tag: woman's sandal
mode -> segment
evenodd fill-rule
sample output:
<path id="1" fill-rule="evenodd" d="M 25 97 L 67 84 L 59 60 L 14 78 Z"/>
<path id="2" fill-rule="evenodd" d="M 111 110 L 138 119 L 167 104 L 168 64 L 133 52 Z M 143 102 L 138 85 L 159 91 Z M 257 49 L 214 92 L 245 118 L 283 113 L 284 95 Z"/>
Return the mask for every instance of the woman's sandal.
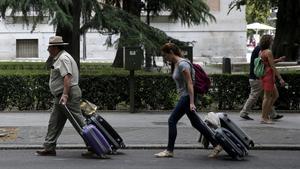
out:
<path id="1" fill-rule="evenodd" d="M 260 123 L 263 124 L 274 124 L 274 122 L 270 120 L 261 120 Z"/>

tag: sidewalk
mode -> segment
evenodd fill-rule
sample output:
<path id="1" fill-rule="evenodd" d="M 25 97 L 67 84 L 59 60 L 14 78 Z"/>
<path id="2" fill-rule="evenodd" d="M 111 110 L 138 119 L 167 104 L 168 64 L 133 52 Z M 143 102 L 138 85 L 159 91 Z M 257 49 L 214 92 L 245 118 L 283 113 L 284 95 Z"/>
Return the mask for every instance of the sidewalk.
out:
<path id="1" fill-rule="evenodd" d="M 101 114 L 119 133 L 123 138 L 127 148 L 161 148 L 165 147 L 167 143 L 168 130 L 167 119 L 168 121 L 169 112 L 153 112 L 135 113 L 133 114 L 125 112 L 101 112 Z M 284 118 L 271 125 L 260 124 L 260 113 L 252 113 L 249 115 L 256 120 L 250 121 L 246 121 L 240 118 L 238 112 L 228 112 L 230 118 L 245 130 L 248 134 L 254 140 L 256 149 L 281 149 L 300 150 L 300 124 L 300 113 L 284 113 L 283 111 Z M 3 137 L 0 137 L 0 149 L 22 149 L 41 148 L 47 128 L 50 112 L 0 112 L 0 129 L 14 128 L 17 132 L 16 138 L 7 139 L 3 141 Z M 202 148 L 201 144 L 197 142 L 199 134 L 196 130 L 192 128 L 188 119 L 185 115 L 178 124 L 178 133 L 175 148 Z M 58 148 L 84 148 L 83 142 L 80 136 L 78 135 L 69 122 L 68 122 L 65 127 L 61 136 L 58 141 Z M 203 118 L 206 113 L 199 113 L 200 117 Z"/>

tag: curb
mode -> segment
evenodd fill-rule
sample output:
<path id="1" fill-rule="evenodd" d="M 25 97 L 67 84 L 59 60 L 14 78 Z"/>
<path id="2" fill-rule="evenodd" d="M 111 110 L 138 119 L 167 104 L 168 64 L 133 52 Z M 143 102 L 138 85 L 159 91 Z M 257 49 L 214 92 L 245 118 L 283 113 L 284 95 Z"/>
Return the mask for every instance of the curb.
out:
<path id="1" fill-rule="evenodd" d="M 283 150 L 296 151 L 300 150 L 300 144 L 263 144 L 259 145 L 254 146 L 256 147 L 250 148 L 250 150 Z M 0 145 L 0 150 L 18 150 L 43 149 L 42 145 L 20 145 L 22 144 L 15 145 L 11 144 L 9 145 Z M 135 144 L 126 145 L 126 147 L 122 149 L 125 149 L 139 150 L 140 149 L 162 149 L 166 148 L 166 145 L 156 144 L 141 144 L 133 145 Z M 69 144 L 65 145 L 57 145 L 57 149 L 62 149 L 60 150 L 66 149 L 70 149 L 68 150 L 75 149 L 85 149 L 85 145 L 81 144 Z M 176 146 L 175 144 L 175 149 L 206 149 L 204 148 L 198 144 L 177 144 Z M 210 148 L 207 149 L 211 149 L 211 146 Z"/>

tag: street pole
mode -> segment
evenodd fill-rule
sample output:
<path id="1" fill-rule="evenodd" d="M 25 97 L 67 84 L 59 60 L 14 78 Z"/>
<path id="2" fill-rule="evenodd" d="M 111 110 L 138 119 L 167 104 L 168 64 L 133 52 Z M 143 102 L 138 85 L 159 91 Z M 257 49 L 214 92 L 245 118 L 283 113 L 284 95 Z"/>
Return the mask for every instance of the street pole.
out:
<path id="1" fill-rule="evenodd" d="M 133 113 L 135 112 L 134 95 L 135 83 L 134 73 L 134 70 L 130 70 L 129 80 L 130 94 L 130 112 Z"/>
<path id="2" fill-rule="evenodd" d="M 86 31 L 83 35 L 83 60 L 84 60 L 88 59 L 86 57 Z"/>

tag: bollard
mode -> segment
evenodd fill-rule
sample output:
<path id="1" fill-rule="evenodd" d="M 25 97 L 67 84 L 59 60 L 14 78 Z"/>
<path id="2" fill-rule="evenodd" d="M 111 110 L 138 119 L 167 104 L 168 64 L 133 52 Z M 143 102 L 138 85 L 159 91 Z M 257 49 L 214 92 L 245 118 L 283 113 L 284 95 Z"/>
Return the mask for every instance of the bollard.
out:
<path id="1" fill-rule="evenodd" d="M 230 58 L 225 58 L 225 56 L 222 60 L 222 73 L 226 73 L 231 74 L 231 62 Z"/>

